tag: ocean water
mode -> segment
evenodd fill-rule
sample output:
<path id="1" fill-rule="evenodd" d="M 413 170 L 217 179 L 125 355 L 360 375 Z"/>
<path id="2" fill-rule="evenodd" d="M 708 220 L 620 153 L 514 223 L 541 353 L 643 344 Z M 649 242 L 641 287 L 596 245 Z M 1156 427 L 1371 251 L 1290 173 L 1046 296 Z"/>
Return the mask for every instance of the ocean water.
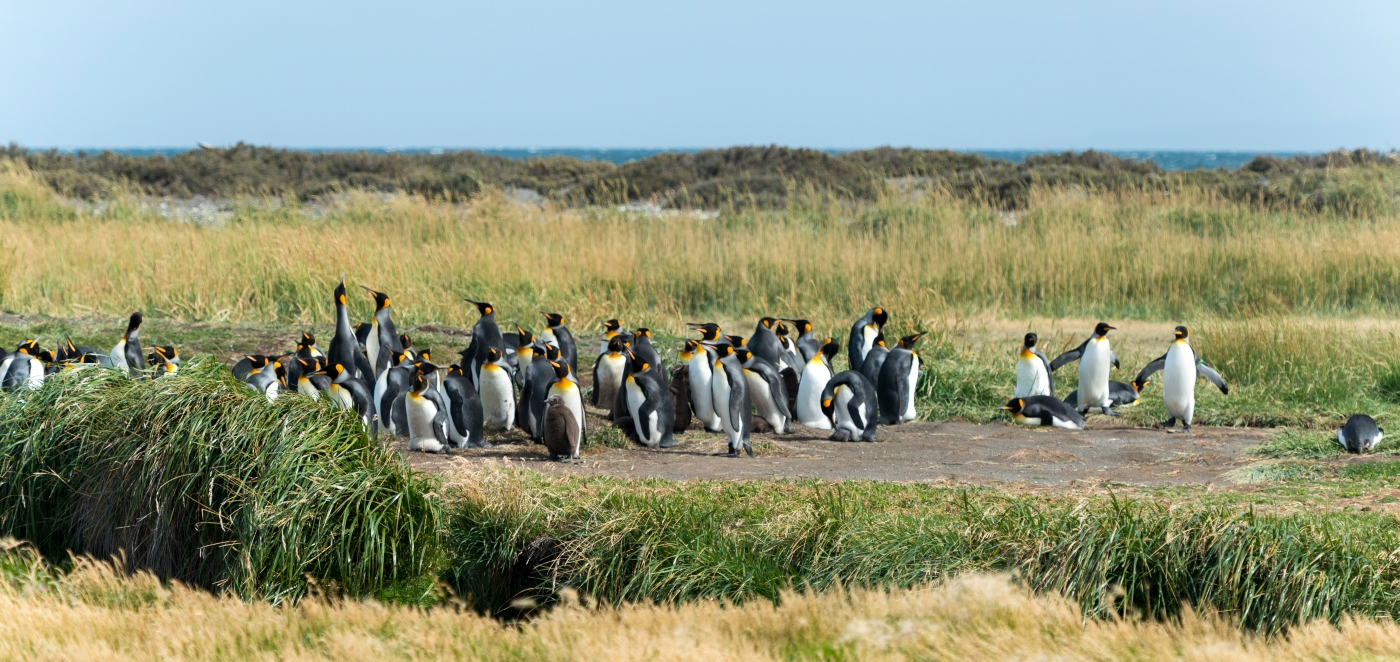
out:
<path id="1" fill-rule="evenodd" d="M 361 148 L 301 148 L 307 151 L 364 151 L 374 153 L 427 153 L 434 154 L 465 149 L 511 158 L 522 159 L 558 155 L 569 156 L 585 160 L 601 160 L 620 164 L 667 152 L 697 152 L 703 148 L 491 148 L 425 147 L 401 148 L 365 147 Z M 1236 169 L 1260 154 L 1265 153 L 1285 158 L 1305 152 L 1198 151 L 1162 150 L 1099 150 L 1123 158 L 1154 161 L 1161 167 L 1168 170 L 1189 170 L 1207 168 Z M 156 147 L 152 148 L 75 148 L 58 150 L 66 153 L 111 151 L 120 154 L 139 156 L 159 154 L 170 156 L 198 148 L 190 147 Z M 965 150 L 992 158 L 1018 162 L 1032 155 L 1060 153 L 1066 150 Z M 827 149 L 825 151 L 835 154 L 849 150 Z"/>

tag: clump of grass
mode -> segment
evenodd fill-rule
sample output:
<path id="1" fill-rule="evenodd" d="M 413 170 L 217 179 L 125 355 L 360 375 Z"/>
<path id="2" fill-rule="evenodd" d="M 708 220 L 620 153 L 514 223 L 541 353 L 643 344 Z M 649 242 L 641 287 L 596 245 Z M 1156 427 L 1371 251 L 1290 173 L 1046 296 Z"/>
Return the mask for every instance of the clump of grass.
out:
<path id="1" fill-rule="evenodd" d="M 409 592 L 424 600 L 434 589 L 438 513 L 425 479 L 416 476 L 387 449 L 369 439 L 353 416 L 301 398 L 286 397 L 272 405 L 232 377 L 219 361 L 195 360 L 174 377 L 138 382 L 115 370 L 74 371 L 55 375 L 38 391 L 0 398 L 0 531 L 32 541 L 48 556 L 62 555 L 69 550 L 104 557 L 121 554 L 132 567 L 248 597 L 279 599 L 302 595 L 309 579 L 359 595 Z"/>
<path id="2" fill-rule="evenodd" d="M 1291 458 L 1302 459 L 1323 459 L 1337 456 L 1342 453 L 1342 448 L 1336 441 L 1335 436 L 1329 436 L 1313 431 L 1290 428 L 1286 428 L 1262 444 L 1252 449 L 1252 454 L 1271 459 Z"/>
<path id="3" fill-rule="evenodd" d="M 449 547 L 454 558 L 450 581 L 489 608 L 523 594 L 547 596 L 565 586 L 610 602 L 777 599 L 788 587 L 912 586 L 968 572 L 1007 571 L 1037 591 L 1056 592 L 1080 603 L 1091 616 L 1132 613 L 1156 617 L 1180 615 L 1183 604 L 1216 610 L 1236 624 L 1271 631 L 1316 618 L 1341 619 L 1344 613 L 1389 614 L 1400 604 L 1400 564 L 1389 554 L 1400 542 L 1400 533 L 1388 518 L 1354 513 L 1260 515 L 1226 506 L 1168 507 L 1153 502 L 1098 498 L 1077 502 L 910 485 L 802 482 L 751 483 L 631 481 L 548 477 L 523 473 L 484 474 L 467 486 L 451 517 Z"/>

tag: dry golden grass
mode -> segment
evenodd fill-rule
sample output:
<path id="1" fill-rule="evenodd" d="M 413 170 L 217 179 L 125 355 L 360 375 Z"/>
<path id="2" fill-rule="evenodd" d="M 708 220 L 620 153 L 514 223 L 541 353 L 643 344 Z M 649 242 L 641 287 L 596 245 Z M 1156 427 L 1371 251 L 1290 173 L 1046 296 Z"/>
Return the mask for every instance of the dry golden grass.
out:
<path id="1" fill-rule="evenodd" d="M 1338 628 L 1323 622 L 1297 628 L 1286 636 L 1266 639 L 1240 631 L 1214 619 L 1188 615 L 1179 623 L 1083 620 L 1077 606 L 1058 598 L 1031 596 L 1002 577 L 968 576 L 943 585 L 910 590 L 859 590 L 812 594 L 786 593 L 778 606 L 760 600 L 738 607 L 703 601 L 679 606 L 629 605 L 615 608 L 586 605 L 566 594 L 564 604 L 533 621 L 515 626 L 453 607 L 419 609 L 341 600 L 308 599 L 293 607 L 250 603 L 177 586 L 167 587 L 148 575 L 123 576 L 107 564 L 78 560 L 72 573 L 56 580 L 13 577 L 0 588 L 0 659 L 200 660 L 301 659 L 372 660 L 395 659 L 608 660 L 950 659 L 1177 660 L 1251 660 L 1378 659 L 1400 655 L 1400 628 L 1390 621 L 1346 620 Z"/>
<path id="2" fill-rule="evenodd" d="M 539 308 L 564 311 L 578 328 L 594 328 L 598 320 L 619 315 L 626 323 L 680 331 L 688 318 L 705 317 L 747 328 L 759 314 L 806 316 L 825 328 L 844 328 L 856 313 L 880 302 L 906 321 L 956 314 L 1075 316 L 1152 319 L 1285 313 L 1389 315 L 1400 291 L 1400 219 L 1392 215 L 1362 219 L 1312 213 L 1272 212 L 1212 198 L 1204 193 L 1115 195 L 1036 190 L 1030 208 L 1011 217 L 974 204 L 933 196 L 854 207 L 833 203 L 796 203 L 782 212 L 726 212 L 717 219 L 517 205 L 496 192 L 457 206 L 405 196 L 349 194 L 315 209 L 248 204 L 217 228 L 167 220 L 126 199 L 96 215 L 72 210 L 21 166 L 5 161 L 0 169 L 0 304 L 8 310 L 67 316 L 89 313 L 124 315 L 135 308 L 181 320 L 323 322 L 331 318 L 329 290 L 340 273 L 392 294 L 399 320 L 470 326 L 476 314 L 460 297 L 490 298 L 505 315 L 537 327 Z M 360 318 L 369 314 L 369 298 L 353 296 Z"/>

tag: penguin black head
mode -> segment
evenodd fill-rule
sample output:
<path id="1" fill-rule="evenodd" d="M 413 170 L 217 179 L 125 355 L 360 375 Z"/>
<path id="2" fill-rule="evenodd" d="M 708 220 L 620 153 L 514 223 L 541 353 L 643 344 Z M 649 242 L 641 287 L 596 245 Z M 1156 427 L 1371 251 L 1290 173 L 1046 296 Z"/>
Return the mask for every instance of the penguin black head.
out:
<path id="1" fill-rule="evenodd" d="M 823 416 L 828 420 L 834 421 L 835 417 L 834 397 L 827 397 L 821 401 L 820 405 Z"/>
<path id="2" fill-rule="evenodd" d="M 902 337 L 898 344 L 899 348 L 912 350 L 917 341 L 927 334 L 924 332 L 917 333 Z"/>
<path id="3" fill-rule="evenodd" d="M 873 342 L 874 346 L 887 347 L 887 343 L 886 339 L 881 331 L 877 336 Z"/>
<path id="4" fill-rule="evenodd" d="M 406 350 L 412 348 L 412 341 L 409 335 L 405 333 L 399 335 L 399 339 L 403 348 Z"/>
<path id="5" fill-rule="evenodd" d="M 143 321 L 143 315 L 139 310 L 131 314 L 126 332 L 123 336 L 123 339 L 128 339 L 137 333 Z"/>
<path id="6" fill-rule="evenodd" d="M 606 333 L 616 333 L 621 328 L 620 321 L 615 318 L 604 321 L 602 324 Z"/>
<path id="7" fill-rule="evenodd" d="M 274 357 L 258 354 L 252 355 L 245 355 L 252 369 L 260 369 L 268 365 Z"/>
<path id="8" fill-rule="evenodd" d="M 719 324 L 708 323 L 687 323 L 687 326 L 696 330 L 701 333 L 702 340 L 709 341 L 714 341 L 719 339 L 721 334 Z"/>
<path id="9" fill-rule="evenodd" d="M 439 367 L 425 360 L 417 363 L 415 367 L 416 372 L 421 375 L 430 375 L 438 371 Z"/>
<path id="10" fill-rule="evenodd" d="M 486 359 L 488 363 L 495 363 L 502 358 L 502 352 L 497 348 L 491 347 L 486 350 Z"/>
<path id="11" fill-rule="evenodd" d="M 557 379 L 562 380 L 568 376 L 569 370 L 569 366 L 567 363 L 558 361 L 551 361 L 550 364 L 553 369 Z"/>
<path id="12" fill-rule="evenodd" d="M 749 361 L 751 354 L 749 350 L 741 347 L 733 350 L 734 354 L 741 364 Z"/>
<path id="13" fill-rule="evenodd" d="M 19 344 L 16 351 L 37 358 L 41 354 L 43 350 L 38 344 L 36 339 L 27 339 Z"/>
<path id="14" fill-rule="evenodd" d="M 465 376 L 465 372 L 460 365 L 454 363 L 448 368 L 447 372 L 448 376 Z"/>
<path id="15" fill-rule="evenodd" d="M 334 299 L 337 306 L 343 306 L 347 305 L 345 282 L 345 274 L 342 274 L 340 281 L 334 291 Z"/>
<path id="16" fill-rule="evenodd" d="M 872 309 L 872 320 L 877 326 L 882 327 L 888 322 L 888 311 L 887 311 L 881 307 L 876 307 Z"/>
<path id="17" fill-rule="evenodd" d="M 625 338 L 619 335 L 610 339 L 608 345 L 608 352 L 611 354 L 619 354 L 626 351 L 628 344 Z M 687 341 L 691 343 L 696 341 Z"/>
<path id="18" fill-rule="evenodd" d="M 408 355 L 406 351 L 394 350 L 390 350 L 389 354 L 391 366 L 397 366 L 407 359 Z"/>
<path id="19" fill-rule="evenodd" d="M 1186 326 L 1182 325 L 1176 327 L 1174 331 L 1174 335 L 1176 339 L 1181 340 L 1189 338 L 1189 332 Z"/>
<path id="20" fill-rule="evenodd" d="M 834 357 L 840 350 L 840 345 L 833 337 L 828 337 L 826 341 L 821 348 L 821 353 L 826 356 L 828 360 Z"/>
<path id="21" fill-rule="evenodd" d="M 1024 400 L 1020 398 L 1013 398 L 1005 405 L 1001 409 L 1009 411 L 1014 415 L 1020 413 L 1024 406 Z"/>
<path id="22" fill-rule="evenodd" d="M 323 372 L 324 360 L 318 356 L 314 358 L 297 358 L 296 362 L 301 372 L 303 377 L 312 374 L 318 374 Z"/>
<path id="23" fill-rule="evenodd" d="M 799 336 L 803 335 L 812 331 L 813 328 L 811 324 L 808 320 L 800 319 L 789 319 L 788 321 L 792 322 L 795 330 Z"/>
<path id="24" fill-rule="evenodd" d="M 316 341 L 314 335 L 309 332 L 303 332 L 300 339 L 297 343 L 297 350 L 300 351 L 309 350 L 314 346 Z"/>
<path id="25" fill-rule="evenodd" d="M 560 352 L 557 346 L 549 344 L 544 344 L 544 354 L 546 359 L 550 361 L 558 360 L 560 356 Z"/>
<path id="26" fill-rule="evenodd" d="M 157 362 L 180 363 L 181 361 L 177 348 L 173 346 L 154 346 L 152 354 L 160 358 Z"/>
<path id="27" fill-rule="evenodd" d="M 495 310 L 492 304 L 488 302 L 480 302 L 467 299 L 463 299 L 466 301 L 473 304 L 478 308 L 480 315 L 484 317 L 493 314 Z"/>
<path id="28" fill-rule="evenodd" d="M 725 335 L 722 337 L 735 347 L 741 347 L 745 346 L 746 340 L 744 337 L 735 335 Z"/>
<path id="29" fill-rule="evenodd" d="M 1147 379 L 1140 380 L 1134 379 L 1131 384 L 1135 391 L 1140 394 L 1151 381 Z"/>
<path id="30" fill-rule="evenodd" d="M 1038 341 L 1038 335 L 1032 332 L 1033 333 L 1027 333 L 1024 337 L 1024 346 L 1027 348 L 1031 348 L 1035 347 Z"/>
<path id="31" fill-rule="evenodd" d="M 52 351 L 45 349 L 40 349 L 34 357 L 45 363 L 55 363 L 55 356 Z"/>
<path id="32" fill-rule="evenodd" d="M 63 343 L 60 346 L 56 359 L 59 362 L 66 362 L 76 360 L 80 358 L 80 353 L 70 337 L 65 336 Z"/>
<path id="33" fill-rule="evenodd" d="M 564 316 L 560 314 L 540 311 L 545 318 L 549 327 L 552 328 L 564 325 L 565 320 Z"/>
<path id="34" fill-rule="evenodd" d="M 376 313 L 391 305 L 389 297 L 385 294 L 374 290 L 366 286 L 362 285 L 360 286 L 375 300 L 375 311 Z"/>
<path id="35" fill-rule="evenodd" d="M 644 338 L 650 340 L 652 336 L 649 328 L 644 327 L 636 329 L 632 336 L 634 340 L 633 341 L 634 343 L 637 339 Z"/>
<path id="36" fill-rule="evenodd" d="M 413 373 L 410 388 L 415 393 L 420 393 L 429 387 L 429 382 L 427 377 L 437 371 L 437 366 L 427 362 L 420 362 Z"/>
<path id="37" fill-rule="evenodd" d="M 704 351 L 699 340 L 689 339 L 684 341 L 682 353 L 688 357 Z"/>
<path id="38" fill-rule="evenodd" d="M 424 348 L 418 352 L 416 357 L 418 361 L 422 362 L 426 362 L 430 360 L 431 348 Z"/>
<path id="39" fill-rule="evenodd" d="M 519 340 L 517 346 L 519 348 L 523 348 L 531 346 L 535 341 L 535 337 L 533 333 L 516 324 L 515 326 Z"/>
<path id="40" fill-rule="evenodd" d="M 775 334 L 781 338 L 786 338 L 789 334 L 789 330 L 786 324 L 778 322 L 775 330 Z"/>
<path id="41" fill-rule="evenodd" d="M 776 318 L 768 317 L 764 317 L 759 320 L 759 324 L 771 330 L 777 322 Z"/>
<path id="42" fill-rule="evenodd" d="M 734 354 L 734 349 L 732 345 L 724 344 L 717 344 L 701 343 L 706 347 L 714 349 L 719 359 L 725 358 Z"/>
<path id="43" fill-rule="evenodd" d="M 1096 336 L 1103 337 L 1107 335 L 1108 331 L 1112 330 L 1116 330 L 1116 327 L 1111 326 L 1103 322 L 1099 322 L 1095 328 L 1094 335 Z"/>
<path id="44" fill-rule="evenodd" d="M 642 357 L 634 354 L 632 357 L 631 366 L 633 374 L 646 372 L 650 368 L 650 364 Z"/>

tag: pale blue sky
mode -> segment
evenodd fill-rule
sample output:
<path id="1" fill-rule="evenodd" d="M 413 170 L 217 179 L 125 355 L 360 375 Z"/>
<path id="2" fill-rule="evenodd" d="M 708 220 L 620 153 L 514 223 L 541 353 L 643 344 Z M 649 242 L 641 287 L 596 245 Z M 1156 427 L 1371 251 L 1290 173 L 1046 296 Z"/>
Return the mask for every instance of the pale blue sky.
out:
<path id="1" fill-rule="evenodd" d="M 244 141 L 283 146 L 698 147 L 772 143 L 835 148 L 886 144 L 949 148 L 1311 150 L 1359 146 L 1400 147 L 1400 2 L 765 2 L 292 2 L 129 2 L 0 0 L 0 139 L 30 146 L 169 146 Z"/>

